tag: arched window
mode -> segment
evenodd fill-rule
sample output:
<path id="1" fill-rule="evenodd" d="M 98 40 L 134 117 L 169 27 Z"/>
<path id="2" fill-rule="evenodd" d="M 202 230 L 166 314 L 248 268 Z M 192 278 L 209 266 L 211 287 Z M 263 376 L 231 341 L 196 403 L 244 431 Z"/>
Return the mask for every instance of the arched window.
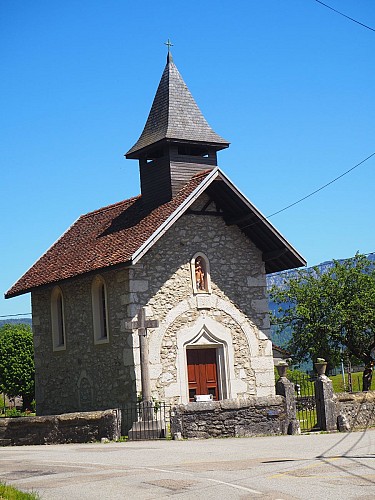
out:
<path id="1" fill-rule="evenodd" d="M 65 350 L 66 346 L 65 330 L 64 311 L 64 304 L 63 295 L 61 290 L 58 286 L 53 289 L 51 296 L 51 309 L 52 331 L 53 350 Z"/>
<path id="2" fill-rule="evenodd" d="M 94 343 L 104 343 L 109 342 L 108 315 L 107 300 L 107 292 L 105 283 L 102 277 L 98 276 L 93 280 L 92 287 L 92 300 L 93 316 L 94 338 Z"/>
<path id="3" fill-rule="evenodd" d="M 191 260 L 191 273 L 193 288 L 194 293 L 211 293 L 210 272 L 209 259 L 202 253 L 196 253 Z"/>

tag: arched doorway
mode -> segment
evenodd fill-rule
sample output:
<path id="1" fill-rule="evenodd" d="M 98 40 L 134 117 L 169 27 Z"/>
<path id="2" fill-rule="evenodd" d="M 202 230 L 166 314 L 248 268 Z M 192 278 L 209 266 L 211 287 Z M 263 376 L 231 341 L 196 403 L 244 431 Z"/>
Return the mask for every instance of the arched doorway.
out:
<path id="1" fill-rule="evenodd" d="M 203 324 L 192 336 L 185 338 L 183 345 L 184 356 L 185 388 L 187 397 L 187 401 L 195 401 L 195 396 L 211 396 L 213 400 L 228 399 L 228 344 L 222 339 L 210 332 L 206 324 Z M 190 329 L 190 333 L 194 332 Z"/>
<path id="2" fill-rule="evenodd" d="M 218 363 L 217 354 L 217 348 L 213 347 L 207 348 L 197 348 L 193 346 L 188 346 L 186 351 L 188 378 L 189 401 L 194 401 L 196 396 L 203 395 L 208 395 L 214 400 L 220 399 L 219 388 Z"/>

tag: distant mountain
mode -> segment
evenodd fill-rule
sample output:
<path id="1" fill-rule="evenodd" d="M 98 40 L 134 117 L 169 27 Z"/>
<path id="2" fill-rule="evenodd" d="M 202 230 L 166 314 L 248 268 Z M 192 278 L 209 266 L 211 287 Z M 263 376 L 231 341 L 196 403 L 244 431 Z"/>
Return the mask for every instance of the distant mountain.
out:
<path id="1" fill-rule="evenodd" d="M 283 271 L 267 275 L 267 286 L 268 290 L 272 285 L 281 286 L 284 281 L 297 276 L 298 274 L 298 269 L 291 269 L 293 270 Z M 316 267 L 321 271 L 324 272 L 333 266 L 333 260 L 329 261 L 326 261 L 315 266 L 310 267 L 305 269 L 307 271 L 311 270 Z M 375 263 L 375 253 L 372 253 L 365 256 L 370 260 Z M 335 259 L 339 262 L 342 262 L 348 259 Z"/>
<path id="2" fill-rule="evenodd" d="M 26 324 L 32 326 L 32 320 L 31 318 L 21 317 L 20 318 L 16 318 L 0 319 L 0 327 L 1 327 L 5 324 Z"/>
<path id="3" fill-rule="evenodd" d="M 298 274 L 298 269 L 291 269 L 293 270 L 284 271 L 267 275 L 267 289 L 269 289 L 273 286 L 282 287 L 287 280 L 296 277 Z M 282 333 L 276 335 L 273 328 L 271 326 L 270 334 L 271 340 L 277 345 L 281 347 L 285 347 L 291 337 L 290 327 L 286 327 Z M 317 265 L 304 269 L 307 271 L 311 270 L 316 267 L 322 272 L 326 271 L 333 266 L 333 260 L 331 261 L 327 261 Z M 270 300 L 269 303 L 269 308 L 271 312 L 276 313 L 278 307 L 275 303 Z M 375 253 L 371 253 L 366 256 L 369 260 L 375 262 Z M 342 262 L 347 259 L 337 259 L 337 261 Z"/>

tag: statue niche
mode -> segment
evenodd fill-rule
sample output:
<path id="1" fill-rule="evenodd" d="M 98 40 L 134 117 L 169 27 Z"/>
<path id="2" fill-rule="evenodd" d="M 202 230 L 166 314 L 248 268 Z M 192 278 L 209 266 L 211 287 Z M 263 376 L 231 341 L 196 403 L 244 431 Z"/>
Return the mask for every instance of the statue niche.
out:
<path id="1" fill-rule="evenodd" d="M 197 291 L 202 291 L 206 289 L 205 284 L 205 280 L 204 263 L 201 257 L 198 257 L 195 261 L 195 283 Z"/>
<path id="2" fill-rule="evenodd" d="M 192 277 L 194 293 L 210 293 L 210 286 L 209 277 L 210 279 L 209 270 L 209 266 L 208 259 L 204 255 L 200 254 L 196 254 L 191 261 L 191 265 Z"/>

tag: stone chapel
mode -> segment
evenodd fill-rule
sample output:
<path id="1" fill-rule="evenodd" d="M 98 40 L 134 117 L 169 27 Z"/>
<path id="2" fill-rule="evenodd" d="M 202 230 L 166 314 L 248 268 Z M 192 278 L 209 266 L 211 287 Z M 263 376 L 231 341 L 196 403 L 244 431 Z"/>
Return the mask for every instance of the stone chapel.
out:
<path id="1" fill-rule="evenodd" d="M 31 291 L 36 375 L 36 400 L 38 415 L 121 407 L 137 400 L 141 389 L 139 335 L 133 326 L 140 308 L 145 308 L 147 318 L 158 320 L 158 327 L 147 329 L 151 397 L 174 404 L 194 401 L 198 395 L 208 395 L 215 400 L 275 395 L 272 344 L 268 337 L 269 323 L 266 290 L 266 274 L 306 265 L 303 258 L 238 189 L 218 167 L 217 153 L 230 145 L 208 125 L 169 54 L 145 127 L 138 140 L 126 154 L 126 158 L 139 161 L 141 194 L 81 216 L 61 237 L 15 284 L 6 294 L 7 299 Z"/>

